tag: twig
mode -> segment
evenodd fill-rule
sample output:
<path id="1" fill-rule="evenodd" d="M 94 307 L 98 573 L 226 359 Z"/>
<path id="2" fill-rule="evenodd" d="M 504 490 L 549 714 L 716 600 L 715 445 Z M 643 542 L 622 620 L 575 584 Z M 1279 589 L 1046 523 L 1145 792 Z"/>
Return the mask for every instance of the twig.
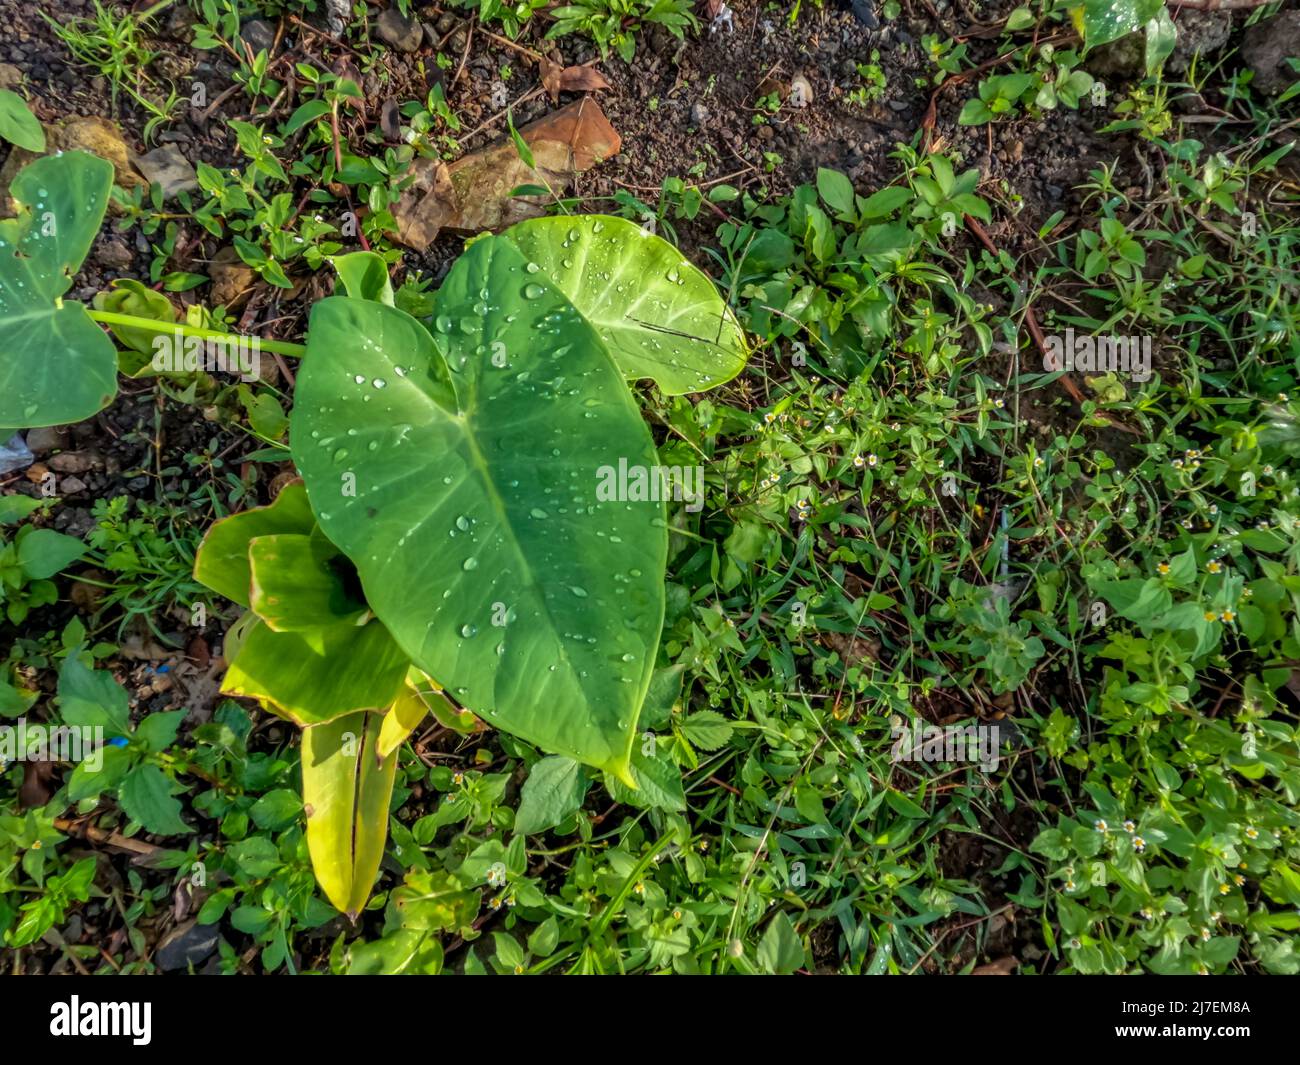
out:
<path id="1" fill-rule="evenodd" d="M 83 822 L 60 818 L 56 818 L 53 825 L 57 830 L 82 837 L 94 843 L 111 846 L 130 851 L 142 856 L 152 855 L 164 849 L 153 844 L 123 836 L 116 832 L 108 832 Z"/>

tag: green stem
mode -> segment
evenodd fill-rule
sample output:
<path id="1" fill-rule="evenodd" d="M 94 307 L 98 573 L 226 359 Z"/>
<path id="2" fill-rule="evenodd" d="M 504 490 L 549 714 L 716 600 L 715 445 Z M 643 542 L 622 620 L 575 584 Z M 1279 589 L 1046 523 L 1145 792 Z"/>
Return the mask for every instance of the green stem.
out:
<path id="1" fill-rule="evenodd" d="M 180 323 L 167 323 L 119 313 L 87 308 L 87 312 L 92 319 L 103 324 L 137 328 L 163 335 L 167 334 L 235 341 L 246 339 L 266 350 L 294 357 L 304 356 L 306 349 L 304 345 L 286 341 L 270 340 L 254 337 L 247 337 Z"/>

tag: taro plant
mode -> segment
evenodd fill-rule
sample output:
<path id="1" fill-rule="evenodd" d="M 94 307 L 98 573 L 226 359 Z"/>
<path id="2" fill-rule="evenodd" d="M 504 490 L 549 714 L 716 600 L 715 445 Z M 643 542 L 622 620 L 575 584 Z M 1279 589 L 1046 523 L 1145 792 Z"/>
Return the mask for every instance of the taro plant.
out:
<path id="1" fill-rule="evenodd" d="M 96 323 L 109 324 L 125 344 L 142 329 L 151 335 L 160 332 L 158 321 L 64 299 L 103 221 L 113 177 L 112 164 L 88 153 L 76 151 L 38 159 L 20 171 L 11 184 L 10 195 L 18 204 L 17 218 L 0 220 L 0 425 L 15 428 L 66 424 L 90 418 L 115 398 L 118 357 L 111 339 Z M 217 331 L 177 322 L 165 331 L 180 336 L 226 337 Z M 273 340 L 258 340 L 263 349 L 299 355 L 302 346 Z M 131 354 L 123 367 L 138 369 L 138 356 Z"/>
<path id="2" fill-rule="evenodd" d="M 195 578 L 248 611 L 227 634 L 225 692 L 250 698 L 303 728 L 303 788 L 309 850 L 326 897 L 352 916 L 365 904 L 382 856 L 398 747 L 430 709 L 451 727 L 466 728 L 475 716 L 558 755 L 603 770 L 610 781 L 636 789 L 635 729 L 654 671 L 665 607 L 668 483 L 626 380 L 650 380 L 670 396 L 700 391 L 735 377 L 749 355 L 741 328 L 711 281 L 668 243 L 619 217 L 540 218 L 472 241 L 436 294 L 428 320 L 397 307 L 383 258 L 365 251 L 335 259 L 344 294 L 320 300 L 312 309 L 306 346 L 261 340 L 266 349 L 302 356 L 290 428 L 292 456 L 302 476 L 270 505 L 236 514 L 211 528 L 196 557 Z M 102 219 L 112 175 L 108 163 L 76 152 L 34 162 L 13 183 L 23 211 L 0 230 L 0 350 L 4 355 L 0 425 L 60 424 L 94 414 L 114 395 L 118 357 L 100 322 L 130 349 L 144 336 L 226 336 L 116 301 L 91 308 L 62 301 Z M 127 352 L 122 369 L 138 366 L 138 353 Z"/>

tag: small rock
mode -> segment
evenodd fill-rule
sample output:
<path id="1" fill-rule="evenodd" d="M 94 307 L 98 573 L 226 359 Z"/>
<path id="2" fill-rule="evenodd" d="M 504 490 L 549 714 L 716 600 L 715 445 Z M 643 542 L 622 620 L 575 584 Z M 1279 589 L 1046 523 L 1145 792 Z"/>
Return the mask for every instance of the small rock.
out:
<path id="1" fill-rule="evenodd" d="M 116 236 L 111 236 L 100 243 L 97 256 L 101 263 L 115 270 L 121 271 L 129 268 L 134 263 L 134 254 L 122 239 Z"/>
<path id="2" fill-rule="evenodd" d="M 451 31 L 456 24 L 457 20 L 452 14 L 444 12 L 438 18 L 434 26 L 434 28 L 440 39 Z"/>
<path id="3" fill-rule="evenodd" d="M 208 273 L 212 280 L 211 300 L 213 304 L 229 308 L 246 295 L 252 287 L 256 275 L 253 269 L 244 264 L 233 247 L 228 246 L 219 250 L 209 265 Z"/>
<path id="4" fill-rule="evenodd" d="M 870 0 L 851 0 L 851 7 L 855 18 L 869 29 L 875 29 L 880 25 Z"/>
<path id="5" fill-rule="evenodd" d="M 117 125 L 106 118 L 75 116 L 47 128 L 47 147 L 49 152 L 81 150 L 100 156 L 114 165 L 116 183 L 128 190 L 138 187 L 144 183 L 130 166 L 128 148 Z"/>
<path id="6" fill-rule="evenodd" d="M 42 455 L 54 450 L 67 447 L 68 439 L 66 434 L 60 429 L 56 427 L 42 427 L 30 429 L 26 434 L 26 446 L 35 455 Z"/>
<path id="7" fill-rule="evenodd" d="M 61 495 L 66 496 L 72 496 L 77 495 L 85 491 L 88 486 L 76 476 L 69 476 L 62 479 L 59 483 L 59 490 Z"/>
<path id="8" fill-rule="evenodd" d="M 169 144 L 136 158 L 133 163 L 151 184 L 161 186 L 165 199 L 171 199 L 183 192 L 196 191 L 199 186 L 195 169 L 175 145 Z"/>
<path id="9" fill-rule="evenodd" d="M 888 105 L 894 112 L 902 112 L 907 111 L 910 105 L 906 101 L 898 100 L 889 100 Z"/>
<path id="10" fill-rule="evenodd" d="M 92 452 L 73 451 L 60 453 L 49 458 L 46 463 L 49 468 L 60 473 L 85 473 L 101 462 L 100 457 Z"/>
<path id="11" fill-rule="evenodd" d="M 801 75 L 793 78 L 790 84 L 789 103 L 796 108 L 805 108 L 813 101 L 813 91 L 809 81 Z"/>
<path id="12" fill-rule="evenodd" d="M 765 141 L 771 141 L 775 135 L 770 125 L 763 125 L 758 128 L 758 138 Z"/>
<path id="13" fill-rule="evenodd" d="M 182 970 L 201 963 L 215 951 L 220 937 L 220 928 L 219 924 L 201 925 L 192 919 L 170 931 L 158 945 L 154 955 L 154 960 L 160 970 L 167 972 Z"/>
<path id="14" fill-rule="evenodd" d="M 376 28 L 378 34 L 390 47 L 403 52 L 414 52 L 419 48 L 423 39 L 423 29 L 417 21 L 406 18 L 396 7 L 390 7 L 382 12 L 377 19 Z"/>
<path id="15" fill-rule="evenodd" d="M 275 27 L 266 20 L 258 19 L 253 19 L 244 23 L 239 29 L 239 38 L 251 48 L 255 55 L 262 51 L 270 52 L 275 40 Z"/>
<path id="16" fill-rule="evenodd" d="M 1177 34 L 1173 52 L 1166 61 L 1166 68 L 1173 73 L 1185 72 L 1193 56 L 1197 54 L 1207 56 L 1220 50 L 1227 44 L 1232 28 L 1232 13 L 1227 11 L 1202 11 L 1186 8 L 1179 11 L 1177 21 Z"/>
<path id="17" fill-rule="evenodd" d="M 708 121 L 710 114 L 708 109 L 701 103 L 697 101 L 691 104 L 689 117 L 691 126 L 702 127 Z"/>

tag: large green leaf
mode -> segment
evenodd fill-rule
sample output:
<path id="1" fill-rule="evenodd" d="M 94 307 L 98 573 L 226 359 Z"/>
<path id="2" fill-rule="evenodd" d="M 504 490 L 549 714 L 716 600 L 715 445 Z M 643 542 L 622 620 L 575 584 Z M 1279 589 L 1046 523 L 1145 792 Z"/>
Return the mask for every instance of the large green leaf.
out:
<path id="1" fill-rule="evenodd" d="M 748 354 L 742 329 L 712 281 L 670 244 L 622 217 L 592 216 L 539 218 L 517 224 L 504 232 L 543 277 L 561 290 L 595 329 L 628 379 L 651 378 L 665 393 L 675 395 L 705 390 L 734 377 L 744 367 Z"/>
<path id="2" fill-rule="evenodd" d="M 1119 38 L 1137 30 L 1156 17 L 1164 6 L 1164 0 L 1085 0 L 1082 10 L 1081 29 L 1086 46 L 1091 48 Z"/>
<path id="3" fill-rule="evenodd" d="M 378 714 L 358 713 L 304 729 L 302 749 L 303 804 L 307 817 L 307 842 L 317 880 L 333 905 L 354 919 L 364 906 L 379 870 L 387 834 L 388 813 L 397 761 L 396 753 L 381 760 L 376 753 L 381 720 Z"/>
<path id="4" fill-rule="evenodd" d="M 112 342 L 79 303 L 62 301 L 100 226 L 107 206 L 113 175 L 112 164 L 82 151 L 36 159 L 14 178 L 9 191 L 21 206 L 17 218 L 0 221 L 0 426 L 27 427 L 63 424 L 86 419 L 108 404 L 116 393 L 116 353 Z"/>
<path id="5" fill-rule="evenodd" d="M 346 623 L 309 631 L 275 632 L 260 620 L 249 628 L 226 672 L 222 692 L 258 700 L 265 709 L 305 726 L 328 721 L 358 709 L 386 709 L 400 692 L 410 662 L 380 622 L 373 620 L 361 627 Z"/>
<path id="6" fill-rule="evenodd" d="M 194 573 L 196 579 L 222 596 L 244 606 L 250 606 L 251 572 L 249 558 L 249 545 L 253 538 L 281 534 L 310 534 L 316 523 L 302 482 L 292 482 L 284 487 L 271 504 L 246 510 L 222 519 L 210 527 L 201 544 L 195 560 Z"/>
<path id="7" fill-rule="evenodd" d="M 296 392 L 291 435 L 293 452 L 323 531 L 356 563 L 368 603 L 413 660 L 462 704 L 491 723 L 548 749 L 627 777 L 633 728 L 651 672 L 663 614 L 667 536 L 662 502 L 603 502 L 596 497 L 601 467 L 651 467 L 657 462 L 651 438 L 619 374 L 594 332 L 558 291 L 538 281 L 512 243 L 488 236 L 472 243 L 441 286 L 434 334 L 401 310 L 338 296 L 315 304 Z"/>

